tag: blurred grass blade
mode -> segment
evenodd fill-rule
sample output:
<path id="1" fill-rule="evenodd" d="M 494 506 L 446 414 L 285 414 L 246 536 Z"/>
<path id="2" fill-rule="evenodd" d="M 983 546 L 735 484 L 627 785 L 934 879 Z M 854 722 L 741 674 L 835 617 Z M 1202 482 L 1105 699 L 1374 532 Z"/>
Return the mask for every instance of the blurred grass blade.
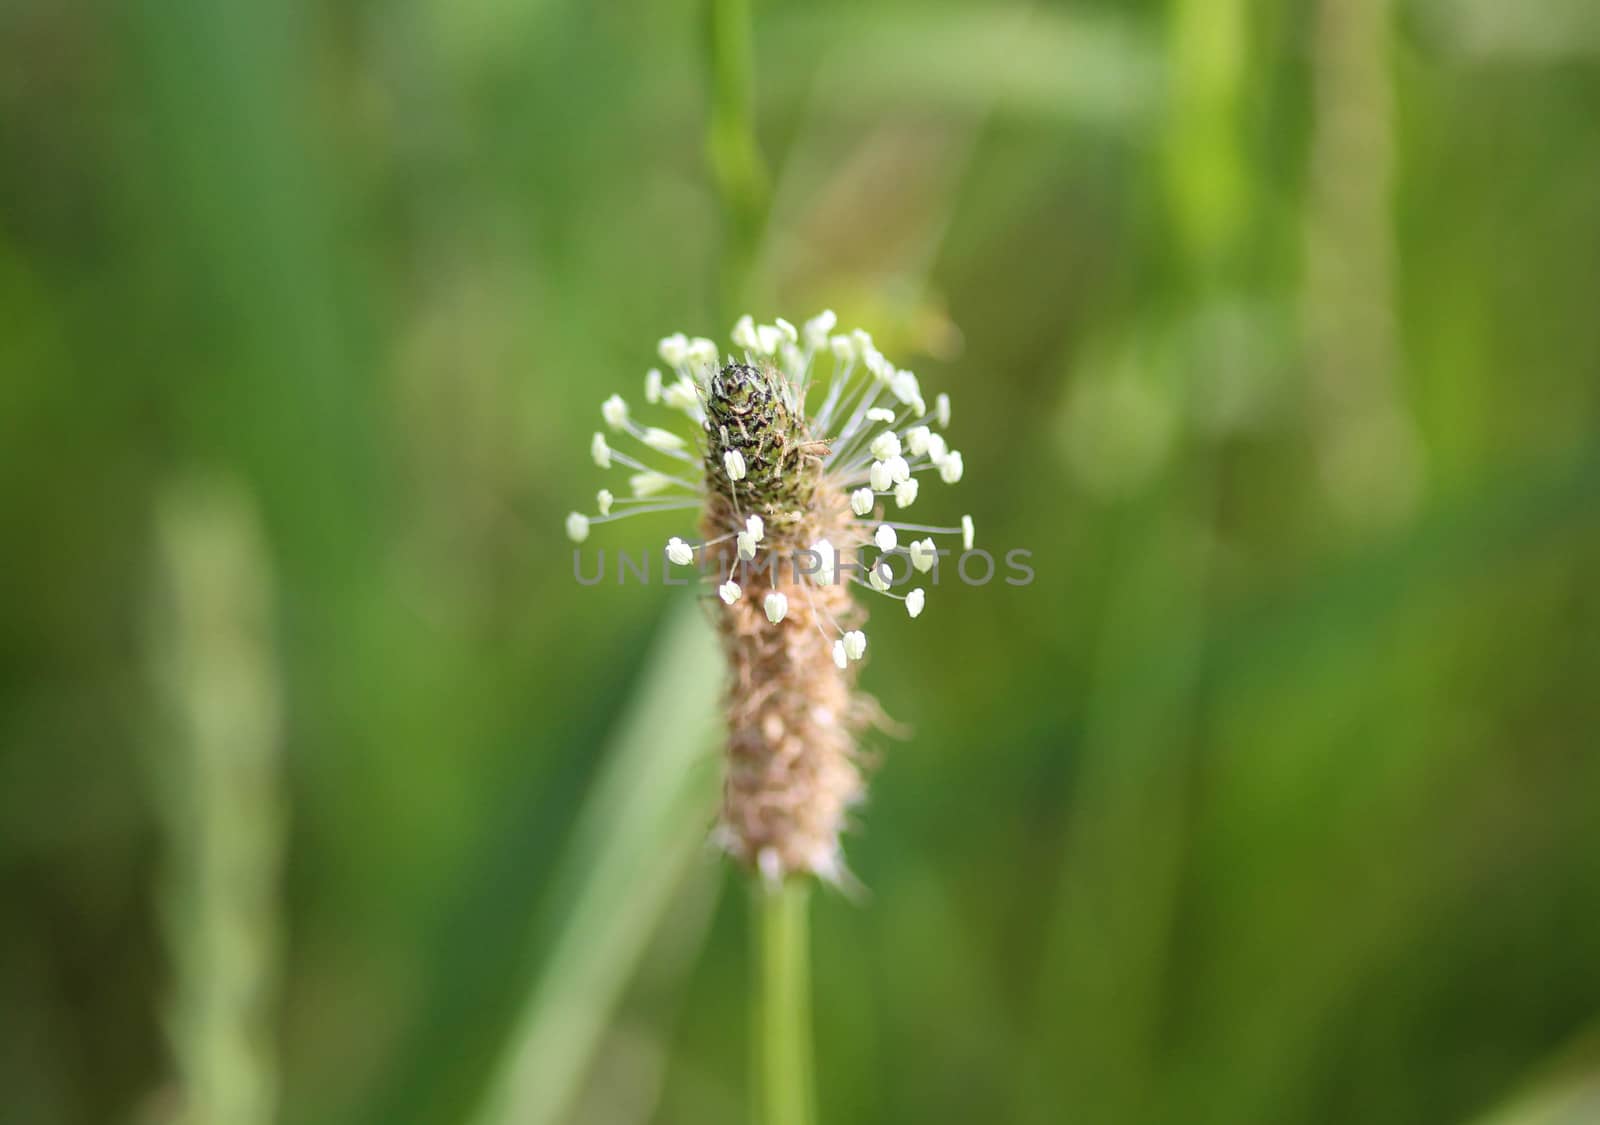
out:
<path id="1" fill-rule="evenodd" d="M 212 485 L 189 485 L 163 496 L 158 530 L 165 606 L 155 623 L 158 669 L 177 727 L 177 738 L 159 745 L 150 763 L 165 840 L 162 904 L 173 981 L 164 1016 L 179 1074 L 179 1122 L 266 1125 L 275 1119 L 277 1099 L 274 1014 L 279 960 L 278 884 L 285 834 L 280 778 L 280 703 L 270 627 L 270 581 L 252 512 L 239 493 Z"/>
<path id="2" fill-rule="evenodd" d="M 1589 1125 L 1600 1118 L 1600 1031 L 1593 1031 L 1584 1037 L 1537 1082 L 1511 1099 L 1508 1104 L 1475 1121 L 1477 1125 Z"/>
<path id="3" fill-rule="evenodd" d="M 569 893 L 552 914 L 564 920 L 518 1019 L 477 1120 L 478 1125 L 546 1125 L 563 1119 L 623 990 L 694 856 L 702 851 L 716 793 L 716 760 L 707 752 L 713 741 L 719 674 L 715 644 L 695 605 L 685 602 L 668 618 L 635 696 L 618 725 L 602 773 L 580 818 L 554 884 Z"/>
<path id="4" fill-rule="evenodd" d="M 799 9 L 785 19 L 765 22 L 761 37 L 781 41 L 783 47 L 762 55 L 772 63 L 763 72 L 764 86 L 778 103 L 798 100 L 798 90 L 815 88 L 835 110 L 882 112 L 886 103 L 964 111 L 977 110 L 1056 123 L 1121 128 L 1147 120 L 1159 104 L 1164 67 L 1148 25 L 1121 15 L 1045 11 L 1021 4 L 975 11 L 922 7 L 914 20 L 894 12 L 865 9 Z"/>

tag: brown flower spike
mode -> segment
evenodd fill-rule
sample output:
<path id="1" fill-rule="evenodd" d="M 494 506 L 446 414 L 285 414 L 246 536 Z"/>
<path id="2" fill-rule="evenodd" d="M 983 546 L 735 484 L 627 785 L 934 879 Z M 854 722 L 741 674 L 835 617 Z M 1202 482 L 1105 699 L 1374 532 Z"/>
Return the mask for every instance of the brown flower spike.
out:
<path id="1" fill-rule="evenodd" d="M 716 591 L 717 625 L 726 657 L 727 768 L 718 839 L 731 856 L 772 882 L 807 872 L 838 883 L 846 878 L 840 843 L 848 809 L 864 795 L 857 737 L 879 712 L 855 684 L 866 646 L 865 612 L 850 594 L 850 582 L 902 602 L 913 618 L 925 607 L 926 590 L 895 591 L 936 567 L 940 551 L 931 537 L 900 545 L 900 531 L 959 535 L 970 550 L 973 531 L 970 516 L 951 529 L 884 520 L 889 501 L 902 510 L 918 500 L 920 473 L 931 472 L 953 485 L 963 473 L 962 459 L 929 424 L 949 425 L 949 398 L 941 394 L 930 413 L 915 376 L 888 363 L 864 332 L 831 336 L 836 318 L 827 311 L 797 330 L 785 321 L 758 326 L 745 316 L 732 332 L 743 358 L 722 360 L 713 341 L 676 335 L 660 341 L 660 354 L 677 378 L 667 385 L 657 369 L 646 374 L 645 399 L 686 415 L 695 426 L 689 440 L 671 429 L 639 426 L 619 395 L 606 400 L 601 412 L 611 431 L 639 442 L 642 461 L 613 448 L 605 433 L 595 433 L 590 449 L 599 468 L 629 467 L 629 499 L 600 490 L 597 516 L 568 515 L 567 534 L 582 543 L 594 524 L 652 511 L 700 509 L 699 547 L 675 537 L 666 546 L 667 566 L 699 566 Z M 831 360 L 833 371 L 826 384 L 813 379 L 813 369 Z M 807 401 L 815 394 L 821 404 L 808 416 Z"/>

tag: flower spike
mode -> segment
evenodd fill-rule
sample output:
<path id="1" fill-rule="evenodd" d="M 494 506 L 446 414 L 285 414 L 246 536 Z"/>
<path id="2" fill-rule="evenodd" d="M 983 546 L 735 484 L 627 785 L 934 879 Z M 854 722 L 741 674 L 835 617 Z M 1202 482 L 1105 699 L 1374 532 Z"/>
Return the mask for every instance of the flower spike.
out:
<path id="1" fill-rule="evenodd" d="M 626 469 L 628 493 L 596 492 L 597 515 L 568 514 L 565 529 L 572 542 L 584 543 L 596 525 L 647 514 L 699 510 L 694 540 L 673 534 L 664 546 L 668 567 L 700 567 L 726 658 L 727 767 L 717 841 L 734 859 L 772 886 L 804 874 L 847 885 L 841 841 L 847 813 L 865 793 L 858 741 L 876 708 L 856 688 L 868 646 L 863 603 L 871 596 L 899 600 L 911 619 L 923 614 L 928 593 L 920 586 L 901 596 L 895 582 L 934 570 L 940 553 L 935 536 L 957 536 L 969 551 L 975 538 L 970 515 L 957 528 L 904 523 L 883 514 L 892 495 L 894 511 L 929 503 L 918 475 L 926 471 L 953 485 L 962 479 L 965 464 L 944 438 L 951 414 L 948 395 L 925 396 L 918 376 L 892 363 L 864 330 L 841 330 L 833 311 L 801 321 L 743 316 L 733 326 L 730 359 L 714 340 L 674 332 L 656 344 L 661 365 L 645 371 L 640 420 L 620 395 L 610 395 L 600 407 L 605 429 L 592 435 L 589 453 L 598 469 Z M 890 553 L 904 550 L 910 565 L 901 569 Z M 876 552 L 869 567 L 857 552 Z"/>

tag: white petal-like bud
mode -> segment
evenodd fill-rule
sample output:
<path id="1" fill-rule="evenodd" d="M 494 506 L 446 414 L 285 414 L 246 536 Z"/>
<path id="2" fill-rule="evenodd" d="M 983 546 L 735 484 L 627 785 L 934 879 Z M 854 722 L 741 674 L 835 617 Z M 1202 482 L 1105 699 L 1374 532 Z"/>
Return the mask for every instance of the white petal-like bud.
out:
<path id="1" fill-rule="evenodd" d="M 903 483 L 911 479 L 911 473 L 908 463 L 903 456 L 896 455 L 884 462 L 887 468 L 891 480 L 896 483 Z"/>
<path id="2" fill-rule="evenodd" d="M 906 448 L 913 457 L 922 455 L 928 450 L 931 433 L 930 429 L 924 425 L 919 425 L 908 430 L 906 436 Z"/>
<path id="3" fill-rule="evenodd" d="M 849 660 L 843 640 L 839 640 L 834 642 L 832 649 L 832 658 L 837 667 L 842 670 L 847 666 Z"/>
<path id="4" fill-rule="evenodd" d="M 741 597 L 742 593 L 741 587 L 731 580 L 718 587 L 718 595 L 724 603 L 731 606 Z"/>
<path id="5" fill-rule="evenodd" d="M 613 430 L 620 430 L 625 426 L 628 416 L 628 408 L 626 403 L 620 395 L 612 394 L 602 405 L 602 416 L 609 427 Z"/>
<path id="6" fill-rule="evenodd" d="M 936 396 L 935 403 L 937 420 L 940 428 L 947 428 L 950 422 L 951 414 L 951 403 L 950 396 L 946 393 L 941 393 Z"/>
<path id="7" fill-rule="evenodd" d="M 939 463 L 939 472 L 942 480 L 948 484 L 954 484 L 960 480 L 964 472 L 964 466 L 961 454 L 957 451 L 952 451 Z"/>
<path id="8" fill-rule="evenodd" d="M 590 524 L 588 518 L 580 513 L 571 512 L 566 519 L 566 531 L 569 538 L 575 543 L 582 543 L 589 536 Z"/>
<path id="9" fill-rule="evenodd" d="M 888 491 L 892 487 L 893 481 L 889 467 L 884 461 L 874 461 L 869 470 L 869 480 L 872 490 L 878 492 Z"/>
<path id="10" fill-rule="evenodd" d="M 855 630 L 844 633 L 842 641 L 847 657 L 851 660 L 860 660 L 866 651 L 867 639 L 862 631 Z"/>
<path id="11" fill-rule="evenodd" d="M 969 551 L 973 549 L 975 533 L 974 523 L 970 515 L 963 515 L 961 522 L 964 549 Z"/>
<path id="12" fill-rule="evenodd" d="M 640 472 L 632 475 L 629 479 L 630 488 L 634 496 L 639 498 L 651 496 L 669 489 L 674 483 L 671 479 L 660 473 L 654 472 Z"/>
<path id="13" fill-rule="evenodd" d="M 857 516 L 866 516 L 872 511 L 875 500 L 873 489 L 869 488 L 861 488 L 852 492 L 850 496 L 850 502 L 852 510 Z"/>
<path id="14" fill-rule="evenodd" d="M 644 392 L 647 403 L 654 405 L 660 402 L 662 394 L 663 385 L 661 372 L 653 367 L 646 372 L 644 388 Z"/>
<path id="15" fill-rule="evenodd" d="M 920 482 L 914 478 L 898 484 L 895 489 L 895 496 L 897 507 L 903 509 L 910 507 L 918 497 Z"/>
<path id="16" fill-rule="evenodd" d="M 933 539 L 930 537 L 911 543 L 909 548 L 912 565 L 920 572 L 927 573 L 931 570 L 937 558 L 937 548 Z"/>
<path id="17" fill-rule="evenodd" d="M 876 459 L 886 461 L 901 454 L 901 443 L 898 435 L 893 431 L 885 431 L 874 438 L 869 447 L 871 453 Z"/>
<path id="18" fill-rule="evenodd" d="M 926 596 L 923 588 L 918 588 L 911 591 L 906 598 L 906 608 L 909 616 L 914 619 L 921 614 L 925 604 Z"/>
<path id="19" fill-rule="evenodd" d="M 888 524 L 881 524 L 874 535 L 874 542 L 880 550 L 887 551 L 894 550 L 898 543 L 896 529 Z"/>
<path id="20" fill-rule="evenodd" d="M 690 565 L 693 561 L 693 549 L 679 537 L 671 537 L 667 545 L 666 552 L 669 561 L 676 565 L 684 566 Z"/>
<path id="21" fill-rule="evenodd" d="M 782 621 L 787 614 L 788 602 L 786 596 L 780 592 L 771 592 L 764 598 L 764 608 L 769 621 L 776 624 Z"/>
<path id="22" fill-rule="evenodd" d="M 640 435 L 640 440 L 652 448 L 665 452 L 678 451 L 684 449 L 687 444 L 683 438 L 670 431 L 655 427 L 647 427 Z"/>
<path id="23" fill-rule="evenodd" d="M 591 455 L 596 466 L 602 469 L 609 469 L 611 465 L 611 451 L 602 432 L 594 432 L 591 443 Z"/>
<path id="24" fill-rule="evenodd" d="M 598 510 L 602 516 L 609 515 L 615 499 L 613 493 L 606 489 L 601 489 L 597 494 L 597 498 Z"/>
<path id="25" fill-rule="evenodd" d="M 722 457 L 725 469 L 730 480 L 735 481 L 744 479 L 746 475 L 746 465 L 745 460 L 741 452 L 737 450 L 727 450 Z"/>

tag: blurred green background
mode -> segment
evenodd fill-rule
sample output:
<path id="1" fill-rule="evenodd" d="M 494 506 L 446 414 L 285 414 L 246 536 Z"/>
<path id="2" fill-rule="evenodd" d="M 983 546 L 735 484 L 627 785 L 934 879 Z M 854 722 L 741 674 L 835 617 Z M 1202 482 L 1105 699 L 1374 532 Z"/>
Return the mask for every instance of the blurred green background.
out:
<path id="1" fill-rule="evenodd" d="M 834 308 L 934 391 L 949 390 L 968 473 L 933 522 L 973 512 L 985 545 L 1034 551 L 1034 586 L 948 587 L 916 624 L 879 610 L 865 683 L 915 735 L 889 742 L 848 853 L 870 897 L 815 896 L 813 943 L 822 1122 L 1545 1124 L 1600 1119 L 1600 10 L 1586 0 L 1079 0 L 1073 3 L 576 3 L 528 0 L 10 2 L 0 9 L 0 1121 L 24 1123 L 735 1123 L 747 1120 L 747 915 L 743 884 L 702 845 L 715 799 L 715 653 L 683 590 L 575 586 L 561 519 L 601 484 L 585 453 L 603 396 L 635 396 L 658 337 Z M 636 550 L 684 527 L 662 516 L 598 530 L 588 546 Z"/>

